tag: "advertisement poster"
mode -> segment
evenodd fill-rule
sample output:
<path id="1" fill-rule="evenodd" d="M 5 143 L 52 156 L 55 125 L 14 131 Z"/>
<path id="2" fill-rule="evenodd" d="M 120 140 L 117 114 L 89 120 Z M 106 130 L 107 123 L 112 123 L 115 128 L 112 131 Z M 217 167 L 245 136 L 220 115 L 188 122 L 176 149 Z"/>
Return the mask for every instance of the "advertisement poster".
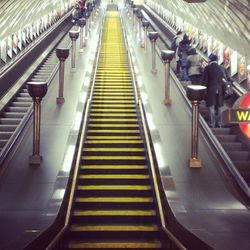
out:
<path id="1" fill-rule="evenodd" d="M 16 34 L 13 34 L 12 43 L 12 48 L 14 53 L 17 54 L 18 39 Z"/>
<path id="2" fill-rule="evenodd" d="M 250 63 L 247 67 L 247 81 L 248 91 L 250 91 Z"/>
<path id="3" fill-rule="evenodd" d="M 212 53 L 216 54 L 217 56 L 218 54 L 218 50 L 219 42 L 217 40 L 213 40 L 212 45 Z"/>
<path id="4" fill-rule="evenodd" d="M 25 47 L 26 47 L 26 30 L 25 28 L 22 32 L 22 46 Z"/>
<path id="5" fill-rule="evenodd" d="M 32 27 L 33 33 L 33 37 L 36 38 L 37 36 L 37 29 L 36 24 L 33 24 Z"/>
<path id="6" fill-rule="evenodd" d="M 8 39 L 7 50 L 7 54 L 11 59 L 12 57 L 12 37 L 9 36 Z"/>
<path id="7" fill-rule="evenodd" d="M 189 24 L 187 29 L 187 33 L 189 37 L 189 39 L 193 39 L 193 26 Z"/>
<path id="8" fill-rule="evenodd" d="M 207 39 L 207 56 L 208 56 L 212 53 L 212 49 L 213 43 L 212 38 L 210 35 Z"/>
<path id="9" fill-rule="evenodd" d="M 224 49 L 223 56 L 224 67 L 227 69 L 230 67 L 230 48 L 228 47 Z"/>
<path id="10" fill-rule="evenodd" d="M 208 38 L 206 34 L 204 34 L 203 37 L 203 42 L 202 49 L 204 54 L 207 54 L 208 52 Z"/>
<path id="11" fill-rule="evenodd" d="M 217 52 L 218 60 L 218 64 L 222 64 L 224 59 L 223 57 L 224 51 L 224 47 L 223 43 L 219 43 Z"/>
<path id="12" fill-rule="evenodd" d="M 233 51 L 231 54 L 230 63 L 230 68 L 231 76 L 233 76 L 238 73 L 238 55 L 237 51 Z"/>
<path id="13" fill-rule="evenodd" d="M 22 50 L 22 32 L 20 29 L 18 32 L 18 46 L 19 50 Z"/>
<path id="14" fill-rule="evenodd" d="M 29 27 L 29 37 L 32 42 L 33 39 L 33 28 L 31 24 Z"/>
<path id="15" fill-rule="evenodd" d="M 2 40 L 1 43 L 1 59 L 5 62 L 7 62 L 7 45 L 5 40 Z"/>
<path id="16" fill-rule="evenodd" d="M 245 80 L 247 76 L 246 61 L 245 57 L 239 57 L 238 66 L 239 64 L 238 69 L 238 79 L 239 83 L 240 83 Z"/>

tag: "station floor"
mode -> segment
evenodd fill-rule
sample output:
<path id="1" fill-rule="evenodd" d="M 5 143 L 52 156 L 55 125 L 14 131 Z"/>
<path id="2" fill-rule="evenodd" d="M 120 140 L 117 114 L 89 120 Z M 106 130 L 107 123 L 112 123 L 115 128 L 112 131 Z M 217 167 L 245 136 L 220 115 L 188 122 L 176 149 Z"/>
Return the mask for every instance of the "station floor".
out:
<path id="1" fill-rule="evenodd" d="M 191 113 L 177 87 L 173 78 L 171 76 L 171 97 L 173 102 L 171 106 L 167 107 L 163 104 L 164 94 L 164 68 L 158 56 L 156 62 L 158 72 L 155 76 L 151 72 L 151 51 L 148 45 L 146 50 L 140 47 L 138 37 L 130 19 L 125 11 L 121 10 L 121 14 L 135 68 L 148 123 L 166 195 L 175 216 L 180 223 L 212 247 L 219 250 L 246 250 L 250 248 L 250 216 L 249 211 L 240 201 L 237 195 L 222 169 L 222 163 L 200 132 L 199 142 L 199 156 L 202 160 L 203 166 L 199 169 L 191 169 L 188 165 L 191 148 Z M 7 250 L 21 249 L 32 239 L 51 224 L 60 206 L 68 178 L 76 140 L 82 115 L 82 111 L 86 98 L 86 92 L 88 88 L 96 50 L 99 39 L 101 17 L 95 21 L 84 52 L 79 52 L 79 40 L 77 47 L 76 68 L 72 70 L 69 58 L 66 62 L 65 75 L 65 102 L 62 106 L 55 103 L 58 92 L 58 74 L 54 79 L 50 86 L 47 94 L 42 103 L 41 148 L 42 162 L 40 166 L 29 166 L 29 157 L 32 153 L 32 122 L 31 120 L 3 166 L 0 177 L 0 250 Z"/>

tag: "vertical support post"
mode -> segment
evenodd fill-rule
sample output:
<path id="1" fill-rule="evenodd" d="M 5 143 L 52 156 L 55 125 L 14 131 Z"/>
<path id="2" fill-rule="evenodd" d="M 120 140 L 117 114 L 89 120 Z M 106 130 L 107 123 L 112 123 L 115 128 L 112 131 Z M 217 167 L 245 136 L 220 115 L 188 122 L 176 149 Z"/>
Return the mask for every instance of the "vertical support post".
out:
<path id="1" fill-rule="evenodd" d="M 29 93 L 33 100 L 33 111 L 34 109 L 33 118 L 33 153 L 29 158 L 29 163 L 32 164 L 38 165 L 40 164 L 42 160 L 42 156 L 40 156 L 40 141 L 41 121 L 41 102 L 47 91 L 47 83 L 45 82 L 29 82 L 27 83 L 28 87 L 28 93 Z"/>
<path id="2" fill-rule="evenodd" d="M 86 24 L 86 19 L 84 18 L 80 18 L 82 19 L 79 19 L 78 23 L 80 27 L 80 51 L 83 52 L 84 50 L 85 41 L 83 40 L 85 40 L 84 35 L 84 27 Z"/>
<path id="3" fill-rule="evenodd" d="M 151 42 L 152 59 L 152 66 L 151 71 L 154 75 L 155 74 L 157 73 L 156 64 L 156 57 L 155 44 L 158 37 L 158 33 L 156 32 L 149 32 L 148 35 L 149 39 Z"/>
<path id="4" fill-rule="evenodd" d="M 165 95 L 164 104 L 166 105 L 170 105 L 172 104 L 172 100 L 170 98 L 170 62 L 168 59 L 165 63 Z"/>
<path id="5" fill-rule="evenodd" d="M 71 54 L 71 67 L 74 68 L 75 68 L 75 64 L 76 50 L 76 41 L 79 36 L 79 31 L 69 31 L 69 35 L 72 41 Z"/>
<path id="6" fill-rule="evenodd" d="M 69 54 L 69 49 L 65 48 L 57 48 L 56 50 L 56 54 L 60 61 L 59 72 L 59 91 L 57 99 L 57 104 L 61 104 L 64 103 L 65 100 L 63 96 L 64 88 L 64 70 L 65 60 L 68 58 Z"/>
<path id="7" fill-rule="evenodd" d="M 197 159 L 198 157 L 198 108 L 199 110 L 198 102 L 196 101 L 192 101 L 192 144 L 191 149 L 192 147 L 191 154 L 191 158 L 193 159 Z"/>
<path id="8" fill-rule="evenodd" d="M 206 87 L 201 85 L 188 85 L 186 91 L 188 99 L 191 101 L 192 105 L 192 125 L 191 146 L 191 157 L 189 161 L 189 167 L 194 168 L 199 168 L 203 165 L 200 159 L 198 159 L 198 129 L 199 109 L 199 102 L 204 99 L 206 91 Z"/>
<path id="9" fill-rule="evenodd" d="M 145 47 L 143 48 L 147 49 L 147 30 L 149 26 L 149 21 L 144 19 L 143 21 L 142 19 L 142 24 L 144 31 L 144 40 L 142 44 L 141 42 L 141 47 Z"/>
<path id="10" fill-rule="evenodd" d="M 174 56 L 174 54 L 175 52 L 171 50 L 163 50 L 162 52 L 161 50 L 161 55 L 165 68 L 165 95 L 164 104 L 168 106 L 172 104 L 172 100 L 170 98 L 170 63 Z"/>

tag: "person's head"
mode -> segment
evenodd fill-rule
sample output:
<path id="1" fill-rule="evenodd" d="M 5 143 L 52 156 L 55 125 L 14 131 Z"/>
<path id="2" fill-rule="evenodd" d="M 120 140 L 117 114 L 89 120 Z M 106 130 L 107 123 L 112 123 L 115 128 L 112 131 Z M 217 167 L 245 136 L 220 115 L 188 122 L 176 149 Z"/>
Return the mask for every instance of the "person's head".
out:
<path id="1" fill-rule="evenodd" d="M 182 31 L 178 31 L 176 34 L 178 35 L 176 36 L 181 36 L 182 35 Z"/>
<path id="2" fill-rule="evenodd" d="M 183 36 L 182 42 L 185 44 L 190 44 L 191 40 L 190 42 L 188 35 L 185 33 Z"/>
<path id="3" fill-rule="evenodd" d="M 208 58 L 209 60 L 209 62 L 217 62 L 218 60 L 218 56 L 215 54 L 211 53 Z"/>

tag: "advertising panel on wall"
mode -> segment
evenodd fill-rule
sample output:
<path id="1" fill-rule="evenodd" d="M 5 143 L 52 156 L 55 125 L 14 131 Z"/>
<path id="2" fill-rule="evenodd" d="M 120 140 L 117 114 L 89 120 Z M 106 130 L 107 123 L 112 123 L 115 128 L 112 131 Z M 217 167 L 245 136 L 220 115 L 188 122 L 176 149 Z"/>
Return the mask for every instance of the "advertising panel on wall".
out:
<path id="1" fill-rule="evenodd" d="M 217 54 L 218 58 L 218 64 L 222 64 L 224 59 L 224 47 L 223 43 L 220 42 L 218 46 Z"/>
<path id="2" fill-rule="evenodd" d="M 207 41 L 207 56 L 209 56 L 212 52 L 212 48 L 213 44 L 212 37 L 210 36 L 208 36 Z"/>
<path id="3" fill-rule="evenodd" d="M 228 47 L 224 49 L 223 56 L 224 67 L 227 69 L 230 67 L 230 48 Z"/>
<path id="4" fill-rule="evenodd" d="M 244 82 L 242 81 L 246 80 L 247 76 L 246 58 L 242 56 L 239 55 L 238 66 L 238 79 L 239 83 Z"/>
<path id="5" fill-rule="evenodd" d="M 17 54 L 18 39 L 16 34 L 13 34 L 12 41 L 12 48 L 14 53 Z"/>
<path id="6" fill-rule="evenodd" d="M 1 53 L 0 51 L 1 55 L 1 60 L 5 62 L 7 62 L 7 45 L 6 40 L 2 40 L 1 43 Z"/>
<path id="7" fill-rule="evenodd" d="M 20 29 L 18 32 L 18 46 L 19 50 L 22 50 L 22 32 Z"/>
<path id="8" fill-rule="evenodd" d="M 12 37 L 10 36 L 8 37 L 7 48 L 7 55 L 10 57 L 8 58 L 12 58 L 12 44 L 13 46 Z"/>
<path id="9" fill-rule="evenodd" d="M 23 29 L 22 34 L 22 46 L 25 47 L 26 47 L 26 29 Z"/>
<path id="10" fill-rule="evenodd" d="M 238 72 L 238 55 L 237 51 L 233 51 L 231 54 L 230 59 L 230 70 L 231 76 L 233 76 L 237 74 Z"/>
<path id="11" fill-rule="evenodd" d="M 247 67 L 247 81 L 248 91 L 250 91 L 250 63 Z"/>

